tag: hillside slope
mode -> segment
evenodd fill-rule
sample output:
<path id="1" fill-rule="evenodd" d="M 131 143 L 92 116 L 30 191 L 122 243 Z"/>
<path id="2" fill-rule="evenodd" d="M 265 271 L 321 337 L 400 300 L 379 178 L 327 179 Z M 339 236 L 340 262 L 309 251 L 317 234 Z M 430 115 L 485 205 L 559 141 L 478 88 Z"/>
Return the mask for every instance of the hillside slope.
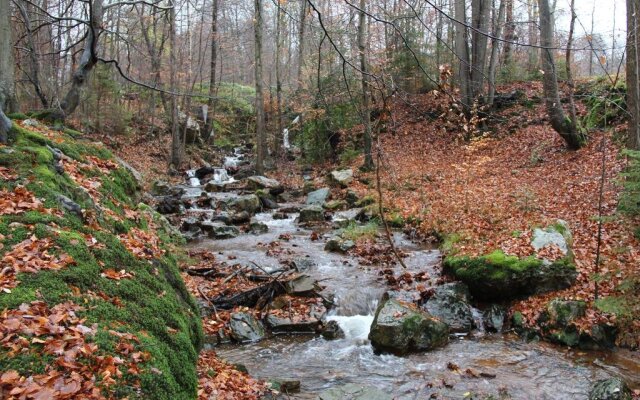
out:
<path id="1" fill-rule="evenodd" d="M 165 220 L 146 206 L 137 202 L 139 185 L 132 174 L 101 145 L 84 141 L 78 132 L 52 130 L 32 120 L 16 121 L 9 146 L 0 146 L 0 369 L 0 398 L 31 398 L 37 394 L 49 398 L 105 398 L 186 399 L 195 397 L 197 388 L 196 364 L 202 340 L 202 330 L 197 307 L 180 277 L 172 243 L 177 240 Z"/>

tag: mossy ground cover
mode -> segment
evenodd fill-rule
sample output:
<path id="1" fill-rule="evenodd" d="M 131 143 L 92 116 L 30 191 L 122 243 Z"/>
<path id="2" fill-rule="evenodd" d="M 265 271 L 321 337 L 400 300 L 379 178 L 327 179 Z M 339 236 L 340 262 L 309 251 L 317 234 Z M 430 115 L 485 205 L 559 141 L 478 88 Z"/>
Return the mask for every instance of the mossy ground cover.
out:
<path id="1" fill-rule="evenodd" d="M 0 257 L 3 275 L 20 263 L 25 267 L 14 274 L 15 285 L 0 292 L 1 327 L 0 371 L 12 373 L 0 379 L 0 393 L 22 393 L 29 376 L 42 388 L 50 387 L 53 399 L 66 389 L 88 397 L 170 399 L 195 398 L 197 387 L 196 363 L 202 340 L 202 330 L 197 306 L 186 289 L 178 270 L 170 230 L 163 230 L 151 211 L 137 209 L 137 183 L 130 173 L 117 165 L 106 148 L 77 140 L 76 135 L 43 127 L 25 128 L 16 122 L 9 146 L 0 147 L 0 191 L 5 199 L 17 192 L 25 194 L 13 201 L 15 213 L 0 213 Z M 81 332 L 67 344 L 67 337 L 49 329 L 32 330 L 25 322 L 23 310 L 32 310 L 47 321 L 56 315 L 64 315 L 57 325 L 67 332 Z M 35 261 L 43 259 L 41 243 L 49 243 L 45 253 L 52 258 L 70 260 L 67 264 L 53 270 L 40 269 Z M 67 197 L 82 209 L 80 216 L 61 206 L 59 195 Z M 30 247 L 20 253 L 15 249 L 29 240 Z M 65 155 L 62 160 L 57 159 L 51 149 L 58 149 Z"/>

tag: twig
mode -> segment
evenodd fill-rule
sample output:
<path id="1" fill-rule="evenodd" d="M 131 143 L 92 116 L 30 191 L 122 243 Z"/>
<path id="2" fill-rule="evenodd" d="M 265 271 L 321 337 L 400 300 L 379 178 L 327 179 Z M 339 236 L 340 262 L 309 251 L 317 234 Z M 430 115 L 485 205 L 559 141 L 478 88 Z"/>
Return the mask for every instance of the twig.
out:
<path id="1" fill-rule="evenodd" d="M 208 303 L 213 309 L 215 315 L 217 320 L 220 320 L 217 310 L 214 303 L 211 300 L 202 290 L 200 286 L 197 286 L 197 289 L 200 294 Z"/>

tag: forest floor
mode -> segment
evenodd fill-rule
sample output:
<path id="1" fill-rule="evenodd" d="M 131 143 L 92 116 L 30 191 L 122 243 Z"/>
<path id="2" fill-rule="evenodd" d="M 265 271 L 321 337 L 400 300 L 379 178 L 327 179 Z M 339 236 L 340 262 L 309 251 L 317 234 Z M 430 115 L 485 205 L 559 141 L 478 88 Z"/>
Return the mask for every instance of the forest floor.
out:
<path id="1" fill-rule="evenodd" d="M 587 145 L 578 151 L 568 151 L 559 135 L 548 125 L 543 104 L 539 103 L 527 107 L 519 105 L 503 110 L 488 124 L 494 131 L 465 140 L 465 130 L 450 122 L 420 118 L 445 101 L 431 94 L 414 98 L 411 106 L 402 103 L 394 112 L 396 128 L 380 137 L 383 163 L 381 169 L 384 203 L 390 215 L 399 214 L 406 220 L 415 220 L 414 226 L 422 236 L 436 235 L 447 243 L 445 251 L 459 255 L 480 256 L 499 249 L 505 253 L 522 257 L 532 255 L 531 237 L 534 228 L 547 226 L 559 219 L 567 221 L 573 234 L 573 250 L 579 275 L 577 283 L 566 290 L 528 298 L 515 304 L 513 310 L 521 311 L 529 324 L 534 324 L 540 312 L 551 298 L 560 297 L 587 301 L 590 307 L 583 321 L 585 327 L 604 319 L 615 323 L 616 315 L 599 310 L 594 301 L 597 280 L 600 298 L 620 293 L 620 288 L 631 282 L 637 282 L 640 244 L 633 231 L 638 223 L 616 213 L 621 189 L 620 174 L 627 164 L 615 135 L 624 129 L 624 124 L 609 132 L 592 132 Z M 640 343 L 640 319 L 631 317 L 639 312 L 637 298 L 624 306 L 630 320 L 624 323 L 626 331 L 619 338 L 620 344 L 636 348 Z M 542 88 L 538 82 L 510 86 L 508 90 L 521 89 L 530 97 L 540 95 Z M 377 196 L 375 188 L 361 182 L 374 182 L 374 174 L 364 175 L 356 185 L 360 192 Z M 596 272 L 599 220 L 602 220 L 600 264 Z M 598 218 L 601 182 L 603 186 L 601 218 Z M 364 162 L 361 157 L 353 162 L 354 171 Z M 604 159 L 604 182 L 601 174 Z"/>

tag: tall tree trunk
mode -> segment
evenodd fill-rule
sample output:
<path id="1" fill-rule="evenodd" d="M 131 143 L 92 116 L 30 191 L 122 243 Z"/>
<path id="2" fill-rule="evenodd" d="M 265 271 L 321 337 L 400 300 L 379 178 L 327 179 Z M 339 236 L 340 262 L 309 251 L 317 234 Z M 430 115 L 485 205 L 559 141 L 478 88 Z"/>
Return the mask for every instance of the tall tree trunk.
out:
<path id="1" fill-rule="evenodd" d="M 71 87 L 60 104 L 65 117 L 73 113 L 79 104 L 80 100 L 80 91 L 88 79 L 91 72 L 98 61 L 97 54 L 98 39 L 103 28 L 103 7 L 102 0 L 91 0 L 90 6 L 88 31 L 84 43 L 84 47 L 78 68 L 73 72 Z"/>
<path id="2" fill-rule="evenodd" d="M 172 140 L 171 163 L 174 168 L 178 169 L 182 163 L 183 147 L 181 133 L 179 129 L 179 115 L 176 94 L 171 94 L 171 126 Z M 170 47 L 170 87 L 172 92 L 175 93 L 176 87 L 176 66 L 176 15 L 175 6 L 170 9 L 169 43 Z M 185 126 L 188 121 L 185 120 Z"/>
<path id="3" fill-rule="evenodd" d="M 502 27 L 504 20 L 506 0 L 500 0 L 500 4 L 497 19 L 495 16 L 495 9 L 494 12 L 494 25 L 492 35 L 492 43 L 491 54 L 489 63 L 488 80 L 489 78 L 488 99 L 487 104 L 492 106 L 495 98 L 496 71 L 498 58 L 498 51 L 500 43 L 499 40 L 502 31 Z"/>
<path id="4" fill-rule="evenodd" d="M 218 30 L 217 22 L 218 16 L 218 0 L 212 0 L 212 7 L 211 38 L 211 52 L 210 69 L 208 109 L 207 120 L 205 125 L 206 141 L 210 141 L 214 136 L 214 117 L 216 101 L 215 102 L 216 88 L 216 70 L 217 66 Z"/>
<path id="5" fill-rule="evenodd" d="M 284 23 L 284 13 L 282 9 L 281 10 L 282 4 L 279 0 L 277 3 L 276 24 L 276 39 L 275 64 L 276 85 L 277 121 L 277 132 L 275 138 L 274 155 L 278 155 L 283 145 L 283 129 L 282 90 L 282 76 L 281 63 L 283 42 L 282 44 L 283 37 L 282 30 Z"/>
<path id="6" fill-rule="evenodd" d="M 362 84 L 362 114 L 364 129 L 364 150 L 365 158 L 363 168 L 370 171 L 374 165 L 372 155 L 372 133 L 370 117 L 370 100 L 368 76 L 367 59 L 366 24 L 366 14 L 365 12 L 366 4 L 365 0 L 360 0 L 360 4 L 358 32 L 358 43 Z"/>
<path id="7" fill-rule="evenodd" d="M 6 143 L 9 132 L 12 126 L 12 122 L 5 114 L 5 112 L 12 112 L 15 105 L 15 92 L 13 48 L 12 44 L 11 25 L 10 21 L 11 15 L 11 11 L 10 0 L 0 0 L 0 143 Z"/>
<path id="8" fill-rule="evenodd" d="M 535 21 L 538 20 L 538 14 L 541 14 L 535 2 L 537 0 L 528 0 L 527 7 L 529 16 L 528 33 L 530 45 L 528 49 L 528 56 L 527 71 L 531 74 L 538 70 L 539 55 L 538 48 L 533 46 L 533 45 L 537 44 L 537 34 L 538 30 Z M 548 11 L 550 28 L 553 33 L 553 29 L 552 13 L 550 9 Z M 553 45 L 553 37 L 550 44 Z M 548 0 L 547 1 L 547 7 L 548 5 Z"/>
<path id="9" fill-rule="evenodd" d="M 254 12 L 255 58 L 255 74 L 256 96 L 255 102 L 256 112 L 256 150 L 257 155 L 256 164 L 256 172 L 260 175 L 264 174 L 264 164 L 266 145 L 265 116 L 263 92 L 262 40 L 263 36 L 263 19 L 262 0 L 254 0 Z"/>
<path id="10" fill-rule="evenodd" d="M 515 37 L 515 28 L 513 10 L 513 0 L 506 0 L 505 19 L 505 40 L 503 52 L 503 67 L 509 68 L 511 64 L 512 60 L 512 45 L 510 42 L 514 41 Z"/>
<path id="11" fill-rule="evenodd" d="M 300 9 L 300 23 L 299 27 L 298 50 L 298 60 L 297 83 L 297 89 L 300 89 L 302 85 L 302 80 L 304 64 L 304 46 L 306 22 L 307 6 L 307 0 L 300 0 L 301 4 Z"/>
<path id="12" fill-rule="evenodd" d="M 35 92 L 44 108 L 48 108 L 49 106 L 48 102 L 42 90 L 39 77 L 39 63 L 37 57 L 30 17 L 23 2 L 19 1 L 15 3 L 22 17 L 25 28 L 27 50 L 29 54 L 29 58 L 30 64 L 29 73 L 26 74 L 28 79 L 34 87 Z"/>
<path id="13" fill-rule="evenodd" d="M 569 112 L 571 127 L 572 131 L 577 131 L 577 123 L 576 108 L 574 98 L 575 83 L 574 82 L 571 65 L 572 65 L 572 53 L 571 48 L 573 44 L 573 39 L 575 23 L 577 16 L 575 12 L 575 0 L 571 0 L 570 7 L 571 18 L 570 21 L 570 27 L 567 44 L 566 54 L 565 58 L 566 66 L 567 82 L 569 90 L 568 96 L 569 100 Z"/>
<path id="14" fill-rule="evenodd" d="M 464 24 L 466 20 L 466 7 L 465 0 L 455 0 L 455 18 L 458 21 L 455 25 L 455 54 L 458 61 L 458 82 L 460 89 L 461 100 L 466 114 L 469 114 L 473 100 L 472 99 L 472 93 L 470 85 L 470 69 L 469 50 L 467 40 L 467 29 Z"/>
<path id="15" fill-rule="evenodd" d="M 490 0 L 472 0 L 472 24 L 475 29 L 472 30 L 472 57 L 471 84 L 472 100 L 475 100 L 483 95 L 484 89 L 487 48 L 487 37 L 489 20 Z"/>
<path id="16" fill-rule="evenodd" d="M 553 28 L 551 24 L 550 11 L 548 0 L 538 0 L 540 21 L 540 41 L 543 48 L 542 55 L 542 68 L 544 73 L 543 82 L 543 87 L 547 112 L 549 119 L 554 130 L 559 133 L 566 143 L 568 148 L 574 150 L 579 149 L 583 143 L 580 137 L 572 125 L 570 119 L 565 116 L 560 99 L 559 95 L 557 79 L 557 73 L 554 59 L 553 44 Z"/>
<path id="17" fill-rule="evenodd" d="M 627 107 L 630 114 L 628 125 L 628 129 L 627 146 L 633 149 L 640 150 L 640 56 L 638 50 L 640 46 L 640 0 L 627 0 L 627 66 L 626 71 L 628 92 L 627 90 Z"/>

